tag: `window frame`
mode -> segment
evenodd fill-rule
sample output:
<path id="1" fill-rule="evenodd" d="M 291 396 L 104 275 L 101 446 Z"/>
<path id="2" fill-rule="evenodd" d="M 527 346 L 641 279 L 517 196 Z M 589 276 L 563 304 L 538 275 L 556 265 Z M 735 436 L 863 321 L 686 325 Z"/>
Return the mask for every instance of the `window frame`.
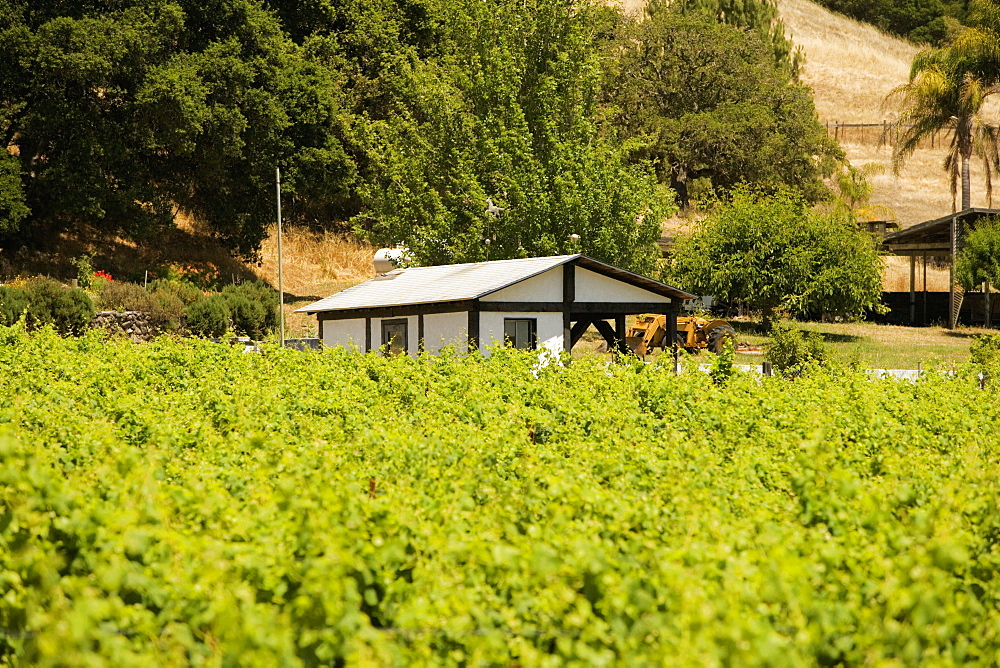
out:
<path id="1" fill-rule="evenodd" d="M 399 319 L 383 319 L 380 321 L 381 337 L 381 348 L 385 356 L 394 356 L 404 354 L 409 355 L 409 321 L 405 318 Z M 391 345 L 393 337 L 387 337 L 387 327 L 393 327 L 402 325 L 402 335 L 401 346 L 394 352 Z"/>
<path id="2" fill-rule="evenodd" d="M 504 345 L 521 350 L 538 350 L 537 318 L 521 317 L 505 318 L 503 320 L 503 333 Z M 527 346 L 518 346 L 516 327 L 517 323 L 526 322 L 529 328 L 528 335 L 529 340 Z M 514 328 L 514 338 L 508 337 L 508 324 Z"/>

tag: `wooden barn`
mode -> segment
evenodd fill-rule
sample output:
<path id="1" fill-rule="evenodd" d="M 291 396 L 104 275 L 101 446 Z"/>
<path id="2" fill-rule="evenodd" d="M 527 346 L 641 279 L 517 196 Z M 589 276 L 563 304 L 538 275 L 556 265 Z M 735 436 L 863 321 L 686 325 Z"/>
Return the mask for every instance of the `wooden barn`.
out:
<path id="1" fill-rule="evenodd" d="M 569 350 L 592 324 L 612 348 L 624 349 L 625 316 L 649 312 L 677 314 L 682 302 L 694 296 L 649 278 L 577 254 L 569 255 L 397 269 L 297 310 L 317 315 L 320 341 L 327 346 L 349 346 L 364 352 L 383 349 L 392 354 L 415 354 L 423 349 L 433 353 L 450 344 L 460 352 L 482 347 L 488 355 L 488 348 L 503 343 L 524 349 Z"/>

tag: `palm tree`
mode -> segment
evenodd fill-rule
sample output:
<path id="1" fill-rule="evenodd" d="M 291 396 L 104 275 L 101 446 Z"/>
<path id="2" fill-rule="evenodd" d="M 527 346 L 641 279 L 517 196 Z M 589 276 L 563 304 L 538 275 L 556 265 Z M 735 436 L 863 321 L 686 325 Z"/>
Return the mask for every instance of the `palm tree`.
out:
<path id="1" fill-rule="evenodd" d="M 893 152 L 893 167 L 896 174 L 922 141 L 940 130 L 952 130 L 951 143 L 943 167 L 949 174 L 954 209 L 958 179 L 962 184 L 962 210 L 971 207 L 970 158 L 975 155 L 983 160 L 987 196 L 992 199 L 992 180 L 995 172 L 1000 172 L 1000 158 L 997 129 L 984 123 L 980 113 L 988 96 L 1000 90 L 994 83 L 972 67 L 973 62 L 962 52 L 951 47 L 921 52 L 912 63 L 909 82 L 898 87 L 887 96 L 886 104 L 896 101 L 901 102 L 902 111 L 888 130 L 897 137 Z"/>

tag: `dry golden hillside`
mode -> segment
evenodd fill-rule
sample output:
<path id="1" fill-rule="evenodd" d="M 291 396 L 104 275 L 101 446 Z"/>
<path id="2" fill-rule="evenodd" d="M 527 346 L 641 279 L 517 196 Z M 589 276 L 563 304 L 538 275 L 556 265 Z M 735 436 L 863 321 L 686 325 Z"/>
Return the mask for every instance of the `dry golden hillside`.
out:
<path id="1" fill-rule="evenodd" d="M 890 91 L 907 81 L 911 61 L 919 48 L 907 42 L 885 34 L 872 27 L 833 13 L 808 0 L 778 0 L 778 6 L 789 37 L 803 49 L 806 58 L 801 79 L 812 88 L 819 119 L 825 123 L 878 123 L 895 118 L 895 109 L 883 107 L 883 100 Z M 942 167 L 945 153 L 942 144 L 950 139 L 942 134 L 933 148 L 929 144 L 915 153 L 896 176 L 891 172 L 891 148 L 879 145 L 877 129 L 848 128 L 839 135 L 840 142 L 852 164 L 859 166 L 867 162 L 880 162 L 887 166 L 885 174 L 874 178 L 876 187 L 872 203 L 887 206 L 893 211 L 903 227 L 947 214 L 953 209 L 949 180 Z M 981 163 L 973 161 L 973 206 L 988 206 Z M 988 113 L 991 119 L 997 118 L 995 105 Z"/>

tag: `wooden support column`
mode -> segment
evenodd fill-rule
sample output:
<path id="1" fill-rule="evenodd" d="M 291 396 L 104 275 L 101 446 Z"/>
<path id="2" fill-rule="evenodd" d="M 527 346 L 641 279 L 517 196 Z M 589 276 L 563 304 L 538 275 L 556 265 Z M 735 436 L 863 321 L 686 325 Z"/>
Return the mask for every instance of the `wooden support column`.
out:
<path id="1" fill-rule="evenodd" d="M 562 312 L 563 346 L 567 352 L 571 352 L 572 348 L 576 341 L 573 336 L 572 317 L 572 306 L 575 300 L 575 265 L 571 263 L 563 264 L 563 308 Z"/>
<path id="2" fill-rule="evenodd" d="M 922 323 L 925 327 L 928 323 L 927 303 L 928 299 L 927 292 L 927 261 L 928 259 L 926 250 L 923 253 L 923 260 L 922 264 L 923 272 L 922 284 L 923 292 L 923 302 Z"/>
<path id="3" fill-rule="evenodd" d="M 367 353 L 371 351 L 372 342 L 371 327 L 371 318 L 366 316 L 365 321 L 365 347 L 364 352 Z"/>
<path id="4" fill-rule="evenodd" d="M 480 345 L 480 313 L 477 307 L 472 307 L 468 312 L 467 328 L 468 344 L 468 350 L 470 353 L 474 350 L 478 350 Z"/>
<path id="5" fill-rule="evenodd" d="M 619 353 L 624 354 L 630 352 L 625 340 L 626 330 L 626 317 L 624 314 L 620 314 L 615 317 L 616 348 Z"/>
<path id="6" fill-rule="evenodd" d="M 599 319 L 595 319 L 592 323 L 605 340 L 609 351 L 615 350 L 616 342 L 616 334 L 613 328 L 607 321 Z"/>
<path id="7" fill-rule="evenodd" d="M 588 328 L 592 323 L 592 319 L 588 318 L 583 318 L 578 320 L 573 325 L 570 332 L 570 349 L 577 343 Z"/>
<path id="8" fill-rule="evenodd" d="M 674 363 L 674 372 L 677 373 L 677 365 L 679 357 L 679 347 L 677 341 L 677 320 L 679 309 L 677 304 L 671 304 L 672 308 L 668 309 L 666 315 L 666 335 L 667 339 L 664 343 L 663 349 L 663 353 L 672 355 Z"/>
<path id="9" fill-rule="evenodd" d="M 425 329 L 424 314 L 418 314 L 418 353 L 422 353 L 425 349 L 424 345 L 425 333 Z"/>
<path id="10" fill-rule="evenodd" d="M 985 311 L 985 328 L 992 328 L 991 286 L 989 281 L 986 281 L 984 285 L 985 289 L 984 295 Z"/>
<path id="11" fill-rule="evenodd" d="M 912 253 L 909 257 L 910 262 L 909 283 L 909 323 L 911 326 L 915 324 L 916 318 L 916 297 L 915 286 L 916 264 L 916 256 Z"/>

